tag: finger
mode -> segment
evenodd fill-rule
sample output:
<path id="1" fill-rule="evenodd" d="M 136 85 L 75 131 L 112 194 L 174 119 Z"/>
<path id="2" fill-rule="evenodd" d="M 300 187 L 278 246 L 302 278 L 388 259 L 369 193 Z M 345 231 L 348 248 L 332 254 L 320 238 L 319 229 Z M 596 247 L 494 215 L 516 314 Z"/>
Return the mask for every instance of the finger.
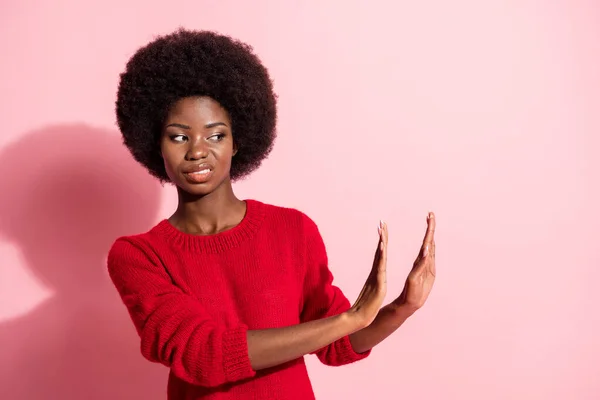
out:
<path id="1" fill-rule="evenodd" d="M 388 235 L 389 235 L 388 231 L 388 227 L 387 223 L 383 222 L 382 225 L 382 240 L 387 248 L 388 239 Z"/>
<path id="2" fill-rule="evenodd" d="M 372 268 L 372 274 L 374 270 L 378 269 L 381 257 L 382 246 L 383 240 L 383 221 L 380 220 L 380 221 L 377 227 L 378 235 L 378 240 Z"/>
<path id="3" fill-rule="evenodd" d="M 377 227 L 378 236 L 378 240 L 376 253 L 379 254 L 382 240 L 383 240 L 383 222 L 384 221 L 380 220 Z"/>
<path id="4" fill-rule="evenodd" d="M 436 275 L 435 250 L 435 241 L 432 241 L 432 243 L 424 246 L 423 249 L 423 255 L 420 254 L 415 261 L 411 270 L 411 273 L 418 275 L 423 273 L 427 271 L 435 277 Z"/>
<path id="5" fill-rule="evenodd" d="M 435 241 L 433 241 L 432 246 L 432 251 L 431 255 L 432 255 L 430 262 L 430 269 L 431 273 L 435 276 L 436 272 L 435 253 Z"/>
<path id="6" fill-rule="evenodd" d="M 384 233 L 384 224 L 381 220 L 378 225 L 378 232 L 379 236 L 376 251 L 374 257 L 373 264 L 368 279 L 372 280 L 378 277 L 380 270 L 382 266 L 382 254 L 384 250 L 384 241 L 383 237 Z M 383 265 L 385 266 L 385 262 Z"/>
<path id="7" fill-rule="evenodd" d="M 435 216 L 433 212 L 430 212 L 427 217 L 427 228 L 426 233 L 424 239 L 424 243 L 430 243 L 433 241 L 436 225 L 436 221 Z"/>
<path id="8" fill-rule="evenodd" d="M 378 236 L 379 234 L 378 251 L 381 246 L 379 245 L 383 242 L 387 243 L 387 225 L 384 221 L 380 221 L 378 225 Z"/>
<path id="9" fill-rule="evenodd" d="M 386 251 L 384 246 L 382 242 L 382 256 L 378 264 L 377 277 L 379 285 L 385 284 L 387 281 L 386 255 Z"/>
<path id="10" fill-rule="evenodd" d="M 381 234 L 381 239 L 379 243 L 379 252 L 380 256 L 378 262 L 377 268 L 378 276 L 378 280 L 379 284 L 384 285 L 387 281 L 387 272 L 386 274 L 387 266 L 387 225 L 384 223 L 382 223 Z"/>
<path id="11" fill-rule="evenodd" d="M 422 256 L 425 258 L 430 251 L 431 243 L 433 242 L 436 224 L 435 217 L 434 213 L 430 212 L 427 218 L 427 228 L 422 247 Z"/>
<path id="12" fill-rule="evenodd" d="M 384 269 L 387 265 L 387 259 L 388 239 L 388 227 L 386 223 L 383 224 L 382 241 L 381 261 L 383 264 Z"/>
<path id="13" fill-rule="evenodd" d="M 380 269 L 383 268 L 384 270 L 387 262 L 387 226 L 383 223 L 381 231 L 381 238 L 378 245 L 378 252 L 379 256 L 377 261 L 378 263 L 378 268 Z"/>

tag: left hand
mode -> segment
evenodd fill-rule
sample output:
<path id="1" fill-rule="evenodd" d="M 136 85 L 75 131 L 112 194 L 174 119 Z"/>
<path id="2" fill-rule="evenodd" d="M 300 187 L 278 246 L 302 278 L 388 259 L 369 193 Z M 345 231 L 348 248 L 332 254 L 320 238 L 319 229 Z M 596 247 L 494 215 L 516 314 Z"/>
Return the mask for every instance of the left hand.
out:
<path id="1" fill-rule="evenodd" d="M 426 301 L 432 289 L 435 279 L 436 274 L 435 259 L 435 246 L 434 235 L 436 223 L 434 213 L 429 213 L 427 220 L 427 228 L 421 249 L 406 280 L 404 288 L 400 296 L 393 303 L 404 310 L 408 310 L 411 313 L 422 307 Z"/>

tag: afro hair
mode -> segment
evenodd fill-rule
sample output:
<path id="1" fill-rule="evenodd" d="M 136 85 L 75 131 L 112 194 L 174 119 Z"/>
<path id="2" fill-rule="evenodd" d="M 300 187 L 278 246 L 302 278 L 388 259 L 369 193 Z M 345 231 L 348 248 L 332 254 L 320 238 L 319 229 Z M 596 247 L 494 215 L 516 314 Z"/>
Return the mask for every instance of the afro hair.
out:
<path id="1" fill-rule="evenodd" d="M 163 182 L 169 181 L 161 154 L 159 142 L 164 121 L 171 106 L 181 98 L 196 96 L 207 96 L 221 104 L 231 117 L 233 138 L 238 150 L 232 161 L 230 175 L 232 180 L 241 179 L 257 169 L 273 148 L 276 132 L 276 96 L 267 70 L 262 64 L 250 46 L 227 36 L 207 31 L 193 31 L 180 29 L 173 33 L 159 37 L 137 51 L 127 63 L 125 72 L 121 73 L 116 102 L 117 122 L 125 144 L 137 161 L 147 168 L 149 172 Z"/>

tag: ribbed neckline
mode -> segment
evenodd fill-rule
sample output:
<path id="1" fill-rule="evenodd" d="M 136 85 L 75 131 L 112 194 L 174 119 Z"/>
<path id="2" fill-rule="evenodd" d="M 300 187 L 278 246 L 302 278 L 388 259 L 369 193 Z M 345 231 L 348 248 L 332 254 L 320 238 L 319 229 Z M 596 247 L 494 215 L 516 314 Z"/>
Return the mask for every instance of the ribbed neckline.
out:
<path id="1" fill-rule="evenodd" d="M 175 227 L 166 219 L 162 220 L 154 229 L 156 233 L 164 238 L 168 243 L 184 249 L 208 253 L 218 253 L 235 247 L 244 241 L 252 237 L 259 228 L 264 218 L 264 204 L 258 201 L 246 199 L 246 214 L 240 223 L 234 227 L 225 231 L 211 235 L 198 235 L 186 233 L 179 230 Z"/>

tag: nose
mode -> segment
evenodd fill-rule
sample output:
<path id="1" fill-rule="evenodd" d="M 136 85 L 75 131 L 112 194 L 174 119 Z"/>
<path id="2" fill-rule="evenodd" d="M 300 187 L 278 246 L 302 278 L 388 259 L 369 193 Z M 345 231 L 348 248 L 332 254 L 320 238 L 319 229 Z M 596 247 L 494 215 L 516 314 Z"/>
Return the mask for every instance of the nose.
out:
<path id="1" fill-rule="evenodd" d="M 208 151 L 206 143 L 201 139 L 194 141 L 189 141 L 189 147 L 185 157 L 187 161 L 193 161 L 202 159 L 207 157 Z"/>

